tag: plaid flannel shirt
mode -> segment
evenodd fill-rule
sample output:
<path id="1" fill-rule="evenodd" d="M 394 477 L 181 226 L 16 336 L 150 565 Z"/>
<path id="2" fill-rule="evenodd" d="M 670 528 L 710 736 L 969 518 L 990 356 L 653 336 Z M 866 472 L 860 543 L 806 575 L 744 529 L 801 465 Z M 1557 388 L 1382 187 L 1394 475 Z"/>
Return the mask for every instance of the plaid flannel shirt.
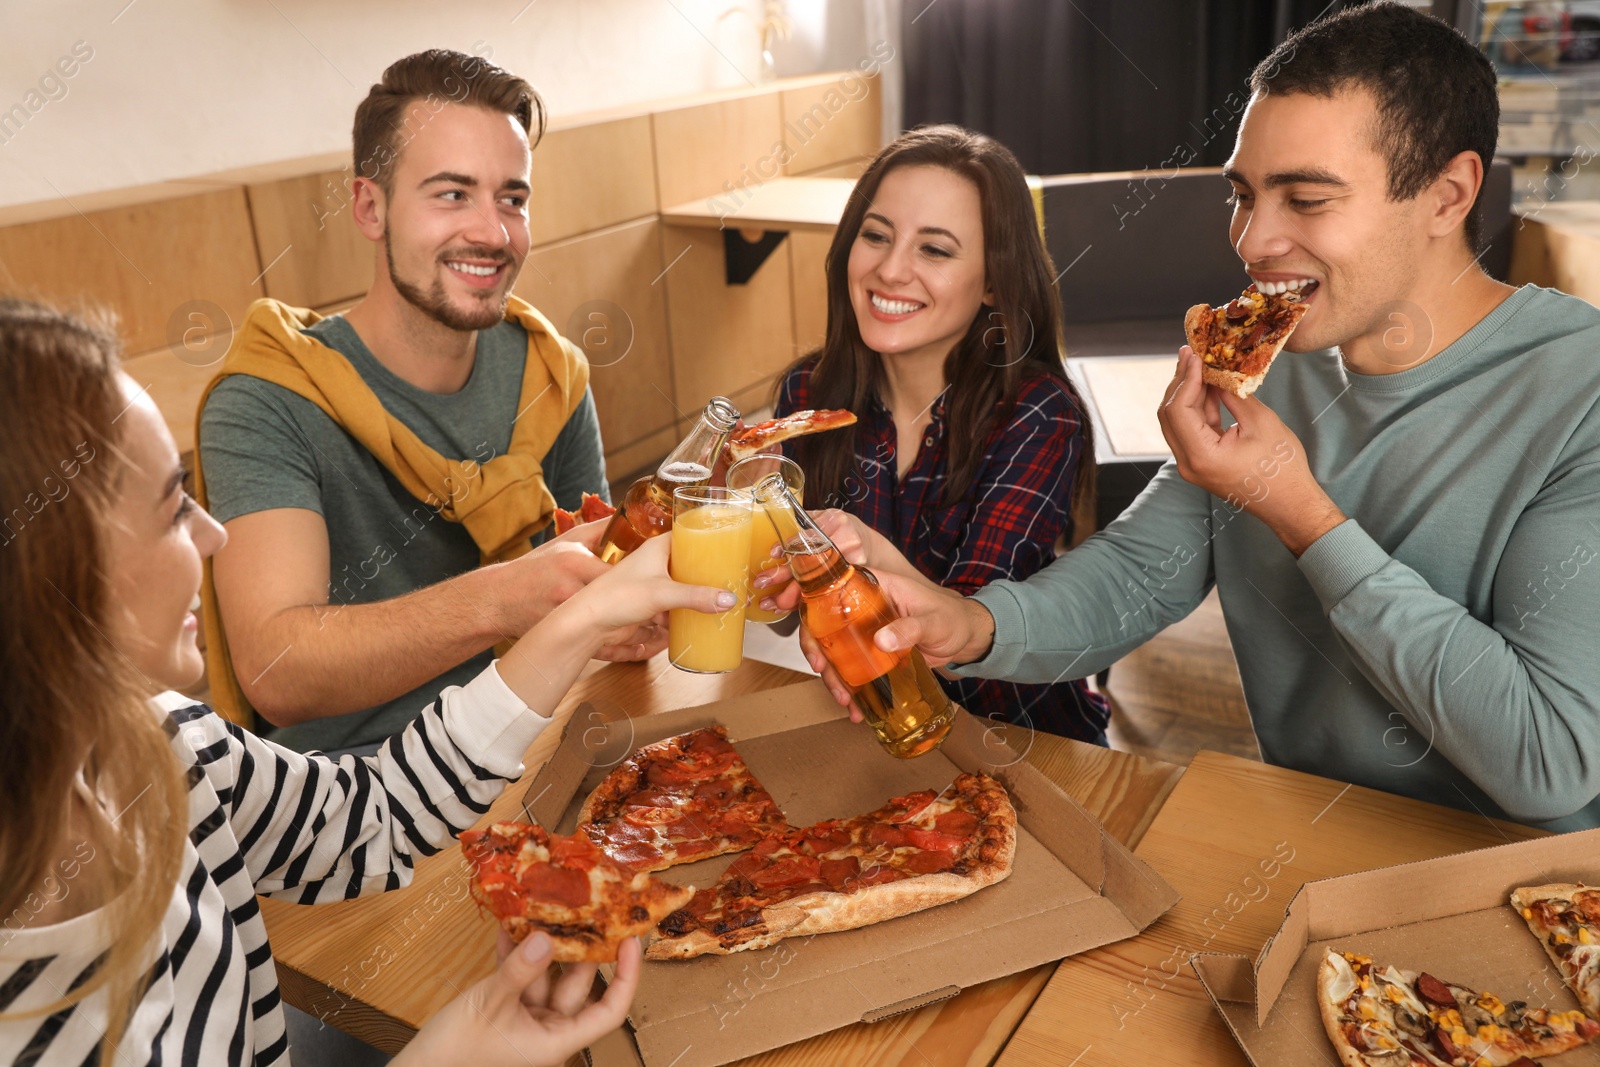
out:
<path id="1" fill-rule="evenodd" d="M 897 478 L 896 433 L 891 415 L 875 395 L 857 415 L 854 469 L 846 481 L 843 500 L 806 500 L 810 507 L 842 507 L 888 538 L 922 573 L 942 585 L 968 595 L 997 579 L 1023 580 L 1053 561 L 1057 538 L 1071 532 L 1070 497 L 1082 449 L 1084 428 L 1080 412 L 1066 388 L 1054 378 L 1040 375 L 1023 381 L 1013 412 L 988 435 L 975 479 L 963 499 L 946 508 L 940 500 L 948 470 L 944 396 L 935 402 L 917 454 L 904 479 Z M 974 714 L 1102 744 L 1110 706 L 1082 680 L 1035 686 L 997 680 L 940 678 L 948 694 Z M 782 382 L 775 415 L 811 408 L 809 381 L 814 361 L 797 366 Z"/>

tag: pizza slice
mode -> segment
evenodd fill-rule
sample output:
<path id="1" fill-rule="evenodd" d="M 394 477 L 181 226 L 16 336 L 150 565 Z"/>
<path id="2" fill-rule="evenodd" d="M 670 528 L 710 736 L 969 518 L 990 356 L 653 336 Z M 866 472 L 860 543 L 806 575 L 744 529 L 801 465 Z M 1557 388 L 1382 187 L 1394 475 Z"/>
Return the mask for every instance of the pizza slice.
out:
<path id="1" fill-rule="evenodd" d="M 1544 947 L 1566 984 L 1572 989 L 1580 1004 L 1590 1016 L 1600 1016 L 1600 889 L 1579 884 L 1565 883 L 1515 889 L 1509 900 Z"/>
<path id="2" fill-rule="evenodd" d="M 831 820 L 770 835 L 730 865 L 717 882 L 659 923 L 660 936 L 646 951 L 649 959 L 677 959 L 765 948 L 784 938 L 855 929 L 966 897 L 1009 876 L 1016 846 L 1016 813 L 1002 784 L 987 775 L 966 773 L 940 794 L 927 790 L 893 799 L 876 811 L 848 820 Z"/>
<path id="3" fill-rule="evenodd" d="M 800 410 L 786 416 L 735 430 L 730 436 L 724 452 L 727 462 L 731 464 L 786 440 L 805 435 L 825 432 L 853 425 L 857 422 L 857 417 L 851 410 Z"/>
<path id="4" fill-rule="evenodd" d="M 728 740 L 725 726 L 716 725 L 639 748 L 609 773 L 584 802 L 578 817 L 578 829 L 615 860 L 639 871 L 660 871 L 670 866 L 748 849 L 772 831 L 789 828 L 786 818 Z"/>
<path id="5" fill-rule="evenodd" d="M 1318 1002 L 1325 1030 L 1346 1067 L 1529 1067 L 1533 1058 L 1549 1056 L 1585 1045 L 1600 1033 L 1600 1026 L 1579 1011 L 1554 1012 L 1519 1001 L 1507 1003 L 1495 995 L 1441 980 L 1429 974 L 1377 965 L 1369 956 L 1330 950 L 1318 970 Z"/>
<path id="6" fill-rule="evenodd" d="M 552 959 L 563 962 L 600 962 L 616 960 L 620 943 L 628 937 L 648 935 L 660 919 L 682 907 L 693 896 L 693 887 L 680 887 L 622 866 L 609 858 L 584 835 L 554 835 L 535 825 L 507 821 L 460 834 L 463 852 L 472 869 L 470 890 L 477 903 L 492 914 L 517 944 L 536 930 L 545 932 L 552 941 Z"/>
<path id="7" fill-rule="evenodd" d="M 1268 369 L 1309 307 L 1303 300 L 1317 284 L 1313 282 L 1301 289 L 1269 294 L 1260 292 L 1254 283 L 1228 304 L 1214 308 L 1202 303 L 1194 306 L 1186 313 L 1184 326 L 1189 344 L 1201 359 L 1203 380 L 1241 398 L 1250 396 L 1260 385 Z"/>
<path id="8" fill-rule="evenodd" d="M 596 494 L 584 492 L 581 499 L 580 510 L 575 514 L 558 507 L 554 513 L 554 532 L 557 537 L 579 525 L 607 518 L 614 514 L 616 509 Z"/>

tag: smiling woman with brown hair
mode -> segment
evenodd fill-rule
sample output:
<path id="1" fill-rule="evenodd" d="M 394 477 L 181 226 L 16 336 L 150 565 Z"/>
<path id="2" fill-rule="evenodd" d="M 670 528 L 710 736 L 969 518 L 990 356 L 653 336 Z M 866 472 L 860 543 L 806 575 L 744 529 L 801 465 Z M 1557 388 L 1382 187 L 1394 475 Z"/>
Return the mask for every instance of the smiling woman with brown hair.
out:
<path id="1" fill-rule="evenodd" d="M 806 471 L 808 504 L 845 509 L 891 541 L 927 577 L 967 595 L 997 579 L 1024 579 L 1053 560 L 1058 539 L 1071 540 L 1073 505 L 1092 493 L 1093 459 L 1087 413 L 1062 364 L 1059 299 L 1024 174 L 1009 150 L 988 137 L 952 125 L 907 132 L 885 148 L 866 170 L 849 199 L 827 259 L 828 325 L 824 345 L 794 365 L 781 382 L 776 413 L 844 407 L 859 415 L 857 427 L 789 442 L 786 447 Z M 1042 685 L 945 679 L 950 696 L 980 715 L 1103 744 L 1109 706 L 1082 681 Z"/>
<path id="2" fill-rule="evenodd" d="M 177 692 L 203 675 L 194 613 L 203 560 L 226 542 L 226 532 L 184 492 L 177 451 L 153 400 L 117 368 L 112 335 L 40 304 L 0 298 L 0 505 L 21 504 L 30 518 L 6 532 L 0 589 L 0 1061 L 49 1064 L 286 1063 L 288 1050 L 275 968 L 256 897 L 260 893 L 311 905 L 408 885 L 415 858 L 448 847 L 522 771 L 522 756 L 593 653 L 616 634 L 671 608 L 725 609 L 731 593 L 673 583 L 665 573 L 669 537 L 655 540 L 550 612 L 503 657 L 462 686 L 450 686 L 372 757 L 301 755 L 250 734 Z M 536 934 L 515 951 L 503 940 L 501 968 L 431 1019 L 396 1062 L 557 1064 L 622 1021 L 639 974 L 639 945 L 624 942 L 615 981 L 601 1002 L 586 1005 L 594 965 L 579 965 L 548 982 L 549 939 Z"/>

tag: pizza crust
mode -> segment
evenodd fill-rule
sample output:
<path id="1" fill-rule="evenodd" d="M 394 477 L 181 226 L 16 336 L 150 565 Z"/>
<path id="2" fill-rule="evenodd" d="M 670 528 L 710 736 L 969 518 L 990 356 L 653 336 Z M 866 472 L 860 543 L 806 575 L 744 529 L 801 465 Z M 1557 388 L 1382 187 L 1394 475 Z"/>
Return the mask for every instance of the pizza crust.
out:
<path id="1" fill-rule="evenodd" d="M 1343 1067 L 1367 1067 L 1358 1051 L 1345 1037 L 1341 1021 L 1340 1006 L 1333 1003 L 1329 993 L 1330 986 L 1338 973 L 1329 957 L 1325 955 L 1317 975 L 1317 997 L 1320 1014 L 1327 1035 L 1339 1057 Z"/>

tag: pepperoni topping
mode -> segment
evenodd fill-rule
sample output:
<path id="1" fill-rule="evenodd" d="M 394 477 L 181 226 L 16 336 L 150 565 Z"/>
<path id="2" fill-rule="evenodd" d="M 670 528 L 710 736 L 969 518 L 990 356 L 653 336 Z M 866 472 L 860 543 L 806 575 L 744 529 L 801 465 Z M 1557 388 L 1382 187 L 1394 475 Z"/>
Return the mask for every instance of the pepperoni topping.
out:
<path id="1" fill-rule="evenodd" d="M 925 790 L 891 799 L 885 807 L 899 809 L 903 814 L 894 819 L 898 822 L 912 818 L 933 802 L 937 795 L 932 790 Z"/>
<path id="2" fill-rule="evenodd" d="M 1457 1008 L 1457 1003 L 1455 997 L 1447 985 L 1440 980 L 1426 973 L 1422 973 L 1417 977 L 1416 986 L 1418 994 L 1426 1001 L 1442 1008 Z"/>
<path id="3" fill-rule="evenodd" d="M 903 832 L 907 843 L 925 851 L 949 852 L 959 848 L 964 842 L 961 837 L 915 827 L 909 827 Z"/>
<path id="4" fill-rule="evenodd" d="M 777 860 L 749 874 L 750 880 L 761 889 L 771 889 L 794 885 L 815 880 L 819 874 L 819 863 L 815 858 L 806 856 L 788 856 Z"/>
<path id="5" fill-rule="evenodd" d="M 905 829 L 893 825 L 875 824 L 868 827 L 866 834 L 866 839 L 870 844 L 894 847 L 900 847 L 909 844 Z"/>
<path id="6" fill-rule="evenodd" d="M 1586 1040 L 1600 1034 L 1600 1024 L 1591 1019 L 1584 1018 L 1577 1021 L 1575 1027 L 1575 1031 L 1578 1036 Z"/>
<path id="7" fill-rule="evenodd" d="M 866 868 L 861 871 L 856 884 L 861 887 L 876 885 L 899 880 L 905 877 L 904 873 L 892 867 L 881 865 L 876 865 Z"/>
<path id="8" fill-rule="evenodd" d="M 599 850 L 590 842 L 575 835 L 571 837 L 561 836 L 551 837 L 549 847 L 551 862 L 560 866 L 586 872 L 594 867 L 600 854 Z"/>
<path id="9" fill-rule="evenodd" d="M 511 874 L 503 872 L 492 872 L 479 875 L 476 881 L 479 901 L 496 919 L 522 915 L 521 893 L 517 881 Z"/>
<path id="10" fill-rule="evenodd" d="M 663 852 L 659 849 L 643 843 L 634 843 L 618 847 L 609 848 L 609 853 L 612 859 L 624 866 L 639 869 L 656 865 L 663 857 Z"/>
<path id="11" fill-rule="evenodd" d="M 848 856 L 842 859 L 821 860 L 819 867 L 820 878 L 836 891 L 846 891 L 859 881 L 861 870 L 859 860 L 853 856 Z"/>
<path id="12" fill-rule="evenodd" d="M 529 898 L 533 900 L 576 908 L 585 905 L 590 901 L 591 889 L 589 877 L 582 871 L 542 864 L 536 864 L 526 869 L 521 878 L 521 883 Z"/>
<path id="13" fill-rule="evenodd" d="M 929 874 L 948 869 L 954 864 L 955 858 L 951 853 L 942 851 L 920 851 L 909 854 L 901 861 L 908 870 L 916 874 Z"/>
<path id="14" fill-rule="evenodd" d="M 934 820 L 934 828 L 942 833 L 965 838 L 975 833 L 978 827 L 978 817 L 971 812 L 955 810 L 938 815 Z"/>
<path id="15" fill-rule="evenodd" d="M 682 820 L 684 816 L 682 811 L 674 807 L 656 806 L 652 807 L 640 806 L 630 806 L 624 814 L 624 821 L 643 827 L 654 827 L 665 826 Z"/>
<path id="16" fill-rule="evenodd" d="M 1453 1063 L 1460 1054 L 1460 1051 L 1444 1028 L 1436 1026 L 1431 1034 L 1431 1038 L 1439 1054 L 1448 1061 Z"/>

